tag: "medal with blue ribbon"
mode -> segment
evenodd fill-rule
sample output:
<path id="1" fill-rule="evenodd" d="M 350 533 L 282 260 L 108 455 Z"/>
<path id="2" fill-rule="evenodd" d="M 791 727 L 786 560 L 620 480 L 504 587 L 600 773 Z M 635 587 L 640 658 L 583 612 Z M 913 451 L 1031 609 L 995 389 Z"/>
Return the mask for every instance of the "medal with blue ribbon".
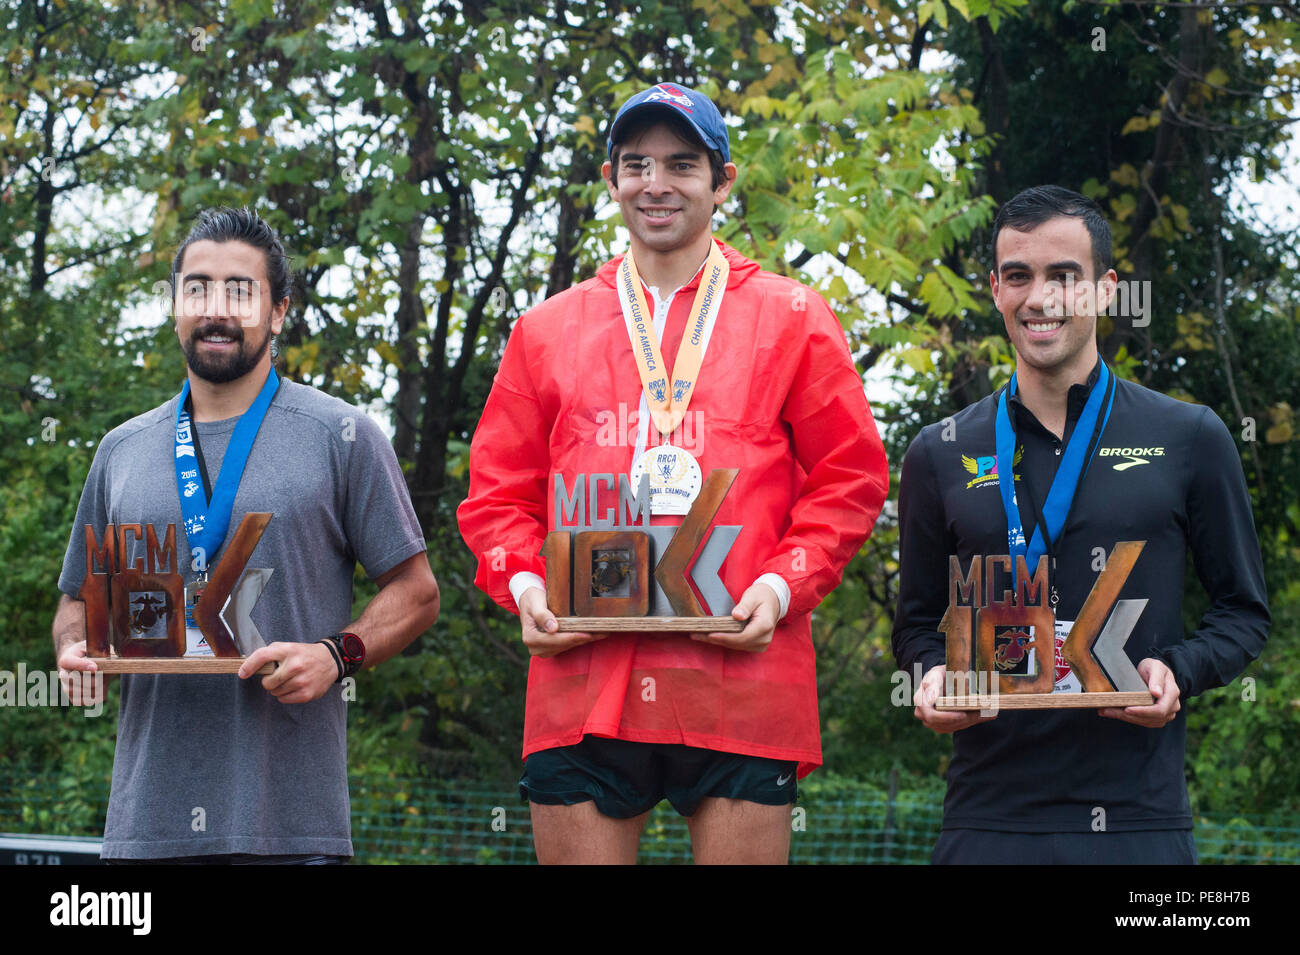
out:
<path id="1" fill-rule="evenodd" d="M 1102 361 L 1098 379 L 1092 388 L 1058 466 L 1041 513 L 1036 515 L 1036 524 L 1028 541 L 1023 531 L 1013 473 L 1013 460 L 1016 436 L 1007 399 L 1015 395 L 1017 382 L 1015 373 L 999 398 L 995 423 L 996 450 L 999 486 L 1008 528 L 1008 552 L 1012 562 L 1013 583 L 1018 556 L 1026 556 L 1026 566 L 1032 568 L 1043 555 L 1052 551 L 1063 530 L 1080 482 L 1086 474 L 1111 414 L 1115 389 L 1114 377 Z M 1057 598 L 1054 582 L 1051 589 L 1051 600 L 1054 607 Z"/>
<path id="2" fill-rule="evenodd" d="M 280 382 L 275 370 L 271 369 L 264 385 L 255 400 L 237 423 L 209 501 L 206 487 L 202 487 L 194 480 L 204 481 L 195 445 L 190 410 L 190 386 L 187 378 L 178 398 L 175 441 L 175 467 L 178 491 L 186 535 L 192 552 L 199 550 L 205 570 L 225 541 L 239 484 L 255 439 Z"/>

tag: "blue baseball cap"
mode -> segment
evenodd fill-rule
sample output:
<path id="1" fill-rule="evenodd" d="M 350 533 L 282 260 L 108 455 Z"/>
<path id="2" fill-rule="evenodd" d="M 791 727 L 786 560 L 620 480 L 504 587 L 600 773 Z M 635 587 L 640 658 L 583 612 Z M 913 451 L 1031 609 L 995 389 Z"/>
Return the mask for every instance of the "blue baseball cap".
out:
<path id="1" fill-rule="evenodd" d="M 728 130 L 718 109 L 708 97 L 701 93 L 670 83 L 661 83 L 630 98 L 620 108 L 610 129 L 607 147 L 611 159 L 616 136 L 628 117 L 635 111 L 657 110 L 676 113 L 687 120 L 707 148 L 721 152 L 724 161 L 730 162 Z"/>

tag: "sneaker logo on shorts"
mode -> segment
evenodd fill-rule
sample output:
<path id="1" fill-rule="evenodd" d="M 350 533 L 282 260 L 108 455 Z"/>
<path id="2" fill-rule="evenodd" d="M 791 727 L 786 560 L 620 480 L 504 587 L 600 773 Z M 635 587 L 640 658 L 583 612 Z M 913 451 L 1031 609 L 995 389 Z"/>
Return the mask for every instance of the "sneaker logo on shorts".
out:
<path id="1" fill-rule="evenodd" d="M 778 777 L 777 784 L 778 787 L 782 787 L 789 782 L 793 775 L 794 774 L 789 774 L 782 776 Z"/>

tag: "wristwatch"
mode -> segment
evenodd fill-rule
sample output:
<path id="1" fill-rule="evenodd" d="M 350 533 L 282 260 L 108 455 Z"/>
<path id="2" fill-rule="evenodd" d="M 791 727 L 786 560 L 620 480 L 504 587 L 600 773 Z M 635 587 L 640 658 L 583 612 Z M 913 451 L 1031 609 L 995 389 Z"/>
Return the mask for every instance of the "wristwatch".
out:
<path id="1" fill-rule="evenodd" d="M 336 682 L 341 682 L 345 677 L 352 676 L 362 668 L 365 656 L 365 645 L 358 635 L 350 632 L 339 632 L 324 638 L 317 642 L 324 643 L 332 650 L 336 664 L 339 668 L 339 675 Z"/>

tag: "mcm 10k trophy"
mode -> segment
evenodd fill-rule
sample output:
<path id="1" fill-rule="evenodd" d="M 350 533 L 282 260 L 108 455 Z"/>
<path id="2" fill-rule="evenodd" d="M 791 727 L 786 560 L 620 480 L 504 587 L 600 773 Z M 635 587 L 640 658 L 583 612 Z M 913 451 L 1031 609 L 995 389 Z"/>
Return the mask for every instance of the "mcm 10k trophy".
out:
<path id="1" fill-rule="evenodd" d="M 560 631 L 601 632 L 740 632 L 745 625 L 727 615 L 735 605 L 717 573 L 743 526 L 710 524 L 738 474 L 738 469 L 713 469 L 691 500 L 679 527 L 650 525 L 652 493 L 650 473 L 637 474 L 637 493 L 632 495 L 632 482 L 626 474 L 577 475 L 570 495 L 561 474 L 554 475 L 554 526 L 568 528 L 549 533 L 540 554 L 546 559 L 547 606 L 556 616 Z M 602 485 L 619 491 L 618 506 L 598 514 L 597 493 Z M 693 582 L 707 608 L 691 588 Z"/>
<path id="2" fill-rule="evenodd" d="M 247 512 L 219 561 L 207 571 L 206 579 L 187 585 L 179 572 L 175 524 L 168 524 L 160 545 L 155 525 L 134 523 L 107 525 L 101 541 L 91 525 L 85 525 L 86 575 L 77 597 L 85 603 L 87 654 L 103 673 L 237 673 L 247 655 L 266 644 L 249 615 L 274 571 L 270 569 L 245 567 L 273 515 Z M 192 639 L 209 647 L 211 655 L 186 656 Z M 144 554 L 127 563 L 135 546 L 142 546 Z M 267 675 L 275 669 L 270 662 L 257 671 Z"/>
<path id="3" fill-rule="evenodd" d="M 1058 652 L 1055 611 L 1045 599 L 1049 591 L 1048 556 L 1041 556 L 1031 577 L 1024 556 L 974 555 L 964 573 L 958 556 L 949 557 L 949 606 L 938 629 L 946 635 L 945 694 L 934 705 L 941 710 L 1125 707 L 1155 702 L 1123 647 L 1147 603 L 1145 599 L 1118 600 L 1118 596 L 1146 542 L 1126 541 L 1117 543 Z M 1066 664 L 1081 686 L 1080 692 L 1063 692 L 1055 685 Z M 1013 590 L 1004 586 L 1014 580 Z"/>

